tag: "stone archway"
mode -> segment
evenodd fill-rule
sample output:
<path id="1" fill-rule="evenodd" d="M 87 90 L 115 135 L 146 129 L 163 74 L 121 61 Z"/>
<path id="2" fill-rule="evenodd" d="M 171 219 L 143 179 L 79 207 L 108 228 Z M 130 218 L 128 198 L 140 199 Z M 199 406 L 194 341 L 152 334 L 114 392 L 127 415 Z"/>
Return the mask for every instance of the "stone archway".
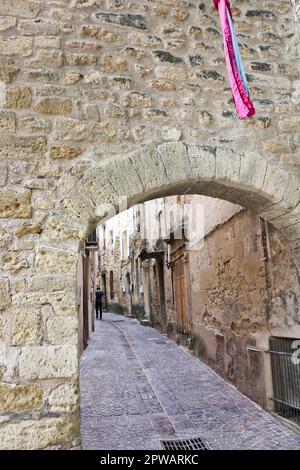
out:
<path id="1" fill-rule="evenodd" d="M 78 177 L 73 187 L 56 205 L 40 228 L 35 247 L 32 274 L 27 283 L 27 288 L 14 295 L 11 302 L 8 285 L 2 284 L 2 299 L 8 303 L 4 307 L 15 312 L 14 321 L 5 326 L 13 343 L 4 350 L 4 360 L 5 374 L 11 373 L 11 381 L 18 383 L 14 389 L 8 384 L 2 386 L 4 401 L 7 411 L 27 410 L 30 419 L 23 420 L 21 414 L 18 423 L 10 422 L 4 423 L 0 431 L 2 447 L 33 448 L 55 445 L 75 446 L 79 444 L 78 397 L 78 380 L 79 374 L 76 335 L 77 322 L 76 317 L 75 273 L 79 245 L 89 232 L 118 202 L 122 196 L 128 196 L 128 206 L 149 199 L 173 194 L 196 193 L 222 198 L 255 210 L 292 239 L 300 238 L 298 215 L 298 180 L 295 175 L 251 152 L 239 156 L 225 149 L 194 145 L 190 146 L 177 142 L 156 146 L 152 145 L 130 154 L 103 162 Z M 38 419 L 35 414 L 30 417 L 31 408 L 39 408 Z M 25 225 L 22 230 L 36 230 L 33 226 Z M 55 416 L 49 417 L 46 411 L 50 409 Z M 9 436 L 14 436 L 13 443 Z"/>
<path id="2" fill-rule="evenodd" d="M 62 201 L 59 210 L 64 212 L 63 218 L 68 217 L 78 224 L 83 232 L 80 236 L 85 236 L 88 225 L 100 220 L 112 207 L 117 213 L 120 200 L 126 196 L 128 208 L 135 203 L 167 195 L 195 193 L 221 198 L 254 210 L 292 239 L 298 239 L 298 204 L 300 197 L 299 177 L 296 173 L 268 160 L 258 153 L 252 151 L 237 154 L 231 149 L 201 145 L 188 145 L 182 142 L 174 142 L 157 145 L 149 145 L 125 156 L 118 156 L 93 167 L 80 177 L 74 187 Z"/>

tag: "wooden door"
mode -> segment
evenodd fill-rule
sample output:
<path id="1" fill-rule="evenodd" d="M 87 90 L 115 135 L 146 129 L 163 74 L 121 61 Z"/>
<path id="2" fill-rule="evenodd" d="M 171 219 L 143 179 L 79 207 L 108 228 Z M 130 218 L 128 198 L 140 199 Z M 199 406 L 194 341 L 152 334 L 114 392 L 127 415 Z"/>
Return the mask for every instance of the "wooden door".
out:
<path id="1" fill-rule="evenodd" d="M 165 292 L 164 271 L 164 259 L 157 261 L 158 283 L 159 292 L 160 314 L 160 325 L 163 332 L 166 333 L 167 329 L 167 318 L 166 311 Z"/>
<path id="2" fill-rule="evenodd" d="M 175 262 L 176 294 L 177 318 L 177 322 L 179 327 L 182 332 L 187 332 L 188 328 L 188 309 L 186 287 L 183 257 L 181 257 Z"/>

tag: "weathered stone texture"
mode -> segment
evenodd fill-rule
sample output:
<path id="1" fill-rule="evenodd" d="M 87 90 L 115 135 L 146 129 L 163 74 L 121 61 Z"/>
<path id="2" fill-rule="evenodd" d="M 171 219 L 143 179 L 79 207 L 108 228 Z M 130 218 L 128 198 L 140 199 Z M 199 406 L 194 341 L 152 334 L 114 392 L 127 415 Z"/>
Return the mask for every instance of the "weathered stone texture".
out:
<path id="1" fill-rule="evenodd" d="M 26 411 L 31 409 L 40 408 L 43 404 L 43 390 L 40 386 L 32 384 L 24 385 L 18 385 L 16 386 L 8 384 L 2 383 L 0 385 L 0 413 L 17 412 L 21 412 Z"/>
<path id="2" fill-rule="evenodd" d="M 258 402 L 263 406 L 267 406 L 267 398 L 264 362 L 261 357 L 260 348 L 268 344 L 269 332 L 271 328 L 272 335 L 285 336 L 288 328 L 295 333 L 300 326 L 299 309 L 299 285 L 296 272 L 299 260 L 292 244 L 282 237 L 279 231 L 275 230 L 271 225 L 267 225 L 269 258 L 266 254 L 266 249 L 263 244 L 264 236 L 260 219 L 253 212 L 247 211 L 239 214 L 213 231 L 205 238 L 203 248 L 193 252 L 189 259 L 191 282 L 190 298 L 192 315 L 194 352 L 218 372 L 236 385 L 238 389 Z M 248 358 L 252 353 L 251 362 Z"/>
<path id="3" fill-rule="evenodd" d="M 40 11 L 42 6 L 42 2 L 34 0 L 35 1 L 27 0 L 2 0 L 0 7 L 0 15 L 10 15 L 15 16 L 16 14 L 22 17 L 29 18 L 35 18 Z"/>
<path id="4" fill-rule="evenodd" d="M 16 24 L 16 18 L 14 17 L 1 17 L 0 20 L 0 31 L 4 31 L 9 29 L 15 26 Z"/>
<path id="5" fill-rule="evenodd" d="M 16 78 L 20 71 L 19 67 L 16 65 L 14 60 L 9 58 L 0 58 L 0 80 L 6 83 L 10 83 Z"/>
<path id="6" fill-rule="evenodd" d="M 41 342 L 43 335 L 42 315 L 38 312 L 25 311 L 18 312 L 16 316 L 12 332 L 12 345 L 16 346 L 19 345 L 33 344 L 38 344 Z"/>
<path id="7" fill-rule="evenodd" d="M 61 145 L 63 146 L 55 146 L 51 147 L 50 152 L 50 154 L 51 158 L 56 159 L 71 159 L 75 158 L 81 154 L 82 152 L 82 148 L 73 146 Z"/>
<path id="8" fill-rule="evenodd" d="M 26 252 L 22 252 L 22 250 L 16 251 L 18 250 L 14 251 L 11 251 L 5 252 L 1 258 L 0 263 L 1 269 L 8 272 L 12 274 L 18 273 L 20 271 L 25 268 L 29 268 L 30 264 L 28 257 L 26 256 Z M 32 246 L 29 246 L 29 249 L 32 249 Z"/>
<path id="9" fill-rule="evenodd" d="M 31 190 L 24 190 L 4 189 L 0 189 L 0 218 L 27 218 L 31 216 Z"/>
<path id="10" fill-rule="evenodd" d="M 95 16 L 98 21 L 105 23 L 110 23 L 115 24 L 126 27 L 126 26 L 139 29 L 147 29 L 146 19 L 141 15 L 134 15 L 129 13 L 127 14 L 103 13 L 96 13 Z"/>
<path id="11" fill-rule="evenodd" d="M 59 75 L 52 69 L 64 67 L 64 84 L 68 87 L 60 97 L 52 96 L 33 103 L 36 111 L 42 113 L 71 115 L 75 119 L 105 120 L 103 127 L 108 123 L 109 113 L 105 113 L 104 104 L 91 113 L 89 105 L 95 101 L 108 99 L 111 84 L 121 90 L 132 89 L 145 95 L 154 108 L 160 110 L 160 97 L 162 93 L 181 91 L 199 96 L 200 102 L 188 104 L 191 108 L 205 110 L 213 117 L 209 132 L 204 139 L 208 141 L 220 130 L 234 127 L 239 135 L 239 123 L 234 121 L 235 112 L 229 100 L 230 96 L 225 79 L 224 61 L 221 55 L 221 39 L 216 11 L 204 4 L 203 11 L 193 4 L 188 5 L 181 2 L 161 6 L 137 4 L 117 6 L 113 3 L 86 2 L 60 7 L 38 1 L 15 0 L 14 2 L 2 2 L 3 18 L 13 27 L 11 13 L 19 16 L 18 35 L 3 38 L 3 52 L 8 54 L 27 57 L 24 64 L 23 76 L 30 78 L 30 82 L 58 81 Z M 268 116 L 260 116 L 260 112 L 273 113 L 274 125 L 279 118 L 279 128 L 286 132 L 292 132 L 297 123 L 286 122 L 280 112 L 274 116 L 274 101 L 276 97 L 269 85 L 271 79 L 275 89 L 292 88 L 292 78 L 299 76 L 299 70 L 292 54 L 280 63 L 275 64 L 281 52 L 288 46 L 290 38 L 282 32 L 280 27 L 292 16 L 292 12 L 287 8 L 274 11 L 270 8 L 258 8 L 254 0 L 248 5 L 243 5 L 234 12 L 238 34 L 248 33 L 247 39 L 241 36 L 241 46 L 246 62 L 246 71 L 253 71 L 249 78 L 250 84 L 263 86 L 260 91 L 265 97 L 264 103 L 256 103 L 259 117 L 253 123 L 257 127 L 266 128 L 272 125 Z M 178 118 L 182 126 L 182 138 L 197 140 L 198 115 L 194 112 L 187 112 L 181 99 L 174 102 L 174 113 L 164 117 L 150 111 L 144 114 L 143 133 L 138 127 L 139 111 L 135 110 L 126 117 L 126 127 L 112 133 L 119 146 L 125 141 L 130 142 L 148 143 L 156 138 L 161 122 L 168 121 L 175 128 Z M 3 76 L 6 81 L 12 81 L 18 73 L 19 65 L 10 62 L 3 65 Z M 86 84 L 99 83 L 107 91 L 97 95 L 98 91 L 79 87 L 83 80 Z M 220 110 L 233 112 L 232 119 L 219 119 Z M 123 93 L 119 91 L 112 99 L 118 104 L 125 101 Z M 221 100 L 209 107 L 206 101 L 218 94 Z M 110 76 L 121 72 L 126 74 L 126 81 Z M 84 14 L 78 17 L 78 24 L 71 23 L 82 7 Z M 207 127 L 209 119 L 199 117 L 201 125 Z M 83 95 L 85 102 L 83 107 L 76 104 Z M 149 76 L 150 80 L 141 82 L 139 78 Z M 268 56 L 276 45 L 274 55 Z M 59 40 L 67 34 L 67 41 Z M 254 96 L 258 89 L 256 85 L 256 90 L 251 90 Z M 212 88 L 205 89 L 208 83 Z M 98 66 L 103 73 L 99 75 Z M 23 107 L 22 100 L 18 106 Z M 260 27 L 256 28 L 257 20 Z"/>
<path id="12" fill-rule="evenodd" d="M 87 38 L 86 37 L 90 38 L 99 39 L 109 43 L 120 39 L 121 37 L 120 33 L 117 32 L 106 28 L 93 25 L 84 25 L 81 30 L 80 33 L 83 38 Z"/>
<path id="13" fill-rule="evenodd" d="M 46 148 L 46 141 L 45 137 L 40 136 L 36 137 L 11 135 L 12 136 L 5 136 L 1 139 L 0 144 L 0 159 L 5 160 L 14 160 L 18 159 L 23 160 L 30 160 L 34 158 L 44 157 Z"/>
<path id="14" fill-rule="evenodd" d="M 39 274 L 31 277 L 27 283 L 27 290 L 33 292 L 50 292 L 61 291 L 67 288 L 72 288 L 74 284 L 74 277 L 70 276 L 62 275 L 45 274 L 43 275 Z"/>
<path id="15" fill-rule="evenodd" d="M 295 178 L 300 142 L 298 130 L 300 119 L 298 43 L 297 28 L 294 23 L 298 10 L 296 3 L 293 10 L 287 2 L 237 1 L 234 10 L 237 31 L 251 92 L 256 101 L 257 113 L 255 119 L 242 123 L 237 120 L 226 75 L 218 15 L 210 2 L 188 2 L 180 0 L 165 0 L 146 2 L 75 0 L 71 2 L 31 0 L 0 0 L 1 57 L 0 62 L 0 135 L 0 247 L 6 251 L 1 258 L 0 310 L 12 309 L 11 322 L 4 321 L 8 351 L 20 349 L 19 368 L 12 366 L 5 372 L 13 383 L 17 373 L 30 380 L 66 378 L 77 374 L 74 319 L 76 315 L 74 282 L 70 280 L 75 272 L 78 242 L 84 239 L 89 229 L 105 212 L 103 201 L 111 203 L 120 195 L 130 195 L 131 201 L 184 188 L 187 182 L 207 194 L 224 197 L 239 203 L 245 190 L 244 202 L 262 211 L 261 202 L 276 204 L 265 216 L 271 218 L 286 215 L 298 204 Z M 78 430 L 67 418 L 46 418 L 41 421 L 23 421 L 4 425 L 0 433 L 0 448 L 39 448 L 69 445 Z M 53 407 L 58 413 L 76 408 L 72 397 L 62 383 L 62 391 L 53 392 Z M 296 239 L 300 238 L 299 220 L 294 212 L 284 227 L 285 233 Z M 61 281 L 49 279 L 55 273 Z M 9 341 L 16 344 L 9 350 Z"/>
<path id="16" fill-rule="evenodd" d="M 67 383 L 69 382 L 59 385 L 52 390 L 48 398 L 49 404 L 53 412 L 73 412 L 78 407 L 79 401 L 79 394 L 78 385 L 74 383 Z"/>
<path id="17" fill-rule="evenodd" d="M 48 319 L 46 324 L 47 336 L 48 339 L 51 344 L 60 344 L 71 343 L 76 345 L 78 341 L 77 328 L 78 326 L 77 319 L 73 317 L 62 317 L 58 319 L 57 317 L 52 317 Z"/>
<path id="18" fill-rule="evenodd" d="M 20 109 L 25 108 L 29 108 L 31 103 L 32 96 L 30 88 L 25 86 L 15 86 L 17 87 L 10 88 L 7 90 L 6 95 L 6 104 L 5 102 L 6 107 L 11 108 L 16 108 Z"/>
<path id="19" fill-rule="evenodd" d="M 9 55 L 13 55 L 28 56 L 32 54 L 33 48 L 33 42 L 32 38 L 25 38 L 20 36 L 18 37 L 13 37 L 6 39 L 0 39 L 0 45 L 1 51 L 3 56 Z"/>
<path id="20" fill-rule="evenodd" d="M 38 50 L 38 51 L 35 58 L 28 61 L 28 66 L 36 67 L 40 68 L 47 67 L 54 67 L 58 68 L 62 66 L 63 64 L 63 56 L 62 52 L 54 50 Z"/>
<path id="21" fill-rule="evenodd" d="M 17 310 L 21 305 L 25 309 L 39 311 L 39 309 L 45 305 L 49 305 L 52 313 L 59 316 L 77 316 L 76 306 L 75 289 L 67 288 L 62 282 L 61 289 L 53 289 L 53 286 L 49 285 L 48 289 L 46 284 L 44 288 L 38 287 L 36 291 L 32 292 L 24 292 L 25 288 L 22 288 L 22 292 L 14 294 L 12 300 L 13 305 Z"/>
<path id="22" fill-rule="evenodd" d="M 34 110 L 42 114 L 58 114 L 63 115 L 70 114 L 71 112 L 72 107 L 72 103 L 70 99 L 64 98 L 53 97 L 49 98 L 44 98 L 39 101 L 34 107 Z"/>
<path id="23" fill-rule="evenodd" d="M 68 273 L 73 271 L 71 270 L 75 267 L 77 259 L 77 254 L 66 250 L 61 250 L 50 247 L 44 246 L 38 248 L 36 254 L 36 267 L 39 272 L 57 272 Z"/>
<path id="24" fill-rule="evenodd" d="M 15 130 L 15 114 L 8 112 L 0 112 L 0 133 L 13 133 Z"/>
<path id="25" fill-rule="evenodd" d="M 38 379 L 45 379 L 71 377 L 75 375 L 78 371 L 78 363 L 77 350 L 76 346 L 68 345 L 64 345 L 60 346 L 50 346 L 46 347 L 38 346 L 25 346 L 21 349 L 21 353 L 19 357 L 19 373 L 22 378 L 31 380 Z"/>
<path id="26" fill-rule="evenodd" d="M 127 72 L 128 68 L 128 65 L 126 60 L 115 56 L 109 55 L 103 55 L 101 58 L 101 63 L 102 67 L 105 72 Z"/>
<path id="27" fill-rule="evenodd" d="M 41 225 L 36 224 L 34 225 L 25 225 L 21 228 L 16 231 L 16 236 L 20 238 L 29 234 L 39 234 L 42 232 L 42 228 Z"/>
<path id="28" fill-rule="evenodd" d="M 11 301 L 10 288 L 9 280 L 1 277 L 0 280 L 0 310 L 4 310 L 5 309 L 11 305 Z"/>
<path id="29" fill-rule="evenodd" d="M 5 449 L 18 450 L 16 449 L 31 450 L 47 448 L 61 445 L 77 437 L 79 433 L 78 418 L 62 417 L 60 418 L 45 418 L 39 421 L 33 420 L 25 420 L 20 423 L 10 423 L 3 426 L 0 431 L 0 449 Z M 15 436 L 12 440 L 11 436 Z"/>

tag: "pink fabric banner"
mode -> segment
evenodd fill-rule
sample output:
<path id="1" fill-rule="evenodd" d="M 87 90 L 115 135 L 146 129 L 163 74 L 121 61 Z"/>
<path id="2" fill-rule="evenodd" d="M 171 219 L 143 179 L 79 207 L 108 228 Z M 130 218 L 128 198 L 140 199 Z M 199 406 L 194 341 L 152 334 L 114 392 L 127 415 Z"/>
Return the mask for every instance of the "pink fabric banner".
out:
<path id="1" fill-rule="evenodd" d="M 233 98 L 239 119 L 244 119 L 253 116 L 255 113 L 255 109 L 250 99 L 245 90 L 237 67 L 229 23 L 227 15 L 227 10 L 232 18 L 232 14 L 229 0 L 213 0 L 215 7 L 218 9 L 224 38 L 224 48 L 226 64 L 230 85 L 232 90 Z"/>

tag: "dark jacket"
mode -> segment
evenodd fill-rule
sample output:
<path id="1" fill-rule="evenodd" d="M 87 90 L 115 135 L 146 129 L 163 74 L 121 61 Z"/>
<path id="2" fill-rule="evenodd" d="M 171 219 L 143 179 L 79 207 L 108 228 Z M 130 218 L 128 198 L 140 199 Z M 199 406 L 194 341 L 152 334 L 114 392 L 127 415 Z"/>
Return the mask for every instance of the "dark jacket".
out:
<path id="1" fill-rule="evenodd" d="M 96 290 L 95 296 L 96 298 L 96 304 L 102 304 L 102 300 L 104 295 L 104 292 L 101 290 Z"/>

